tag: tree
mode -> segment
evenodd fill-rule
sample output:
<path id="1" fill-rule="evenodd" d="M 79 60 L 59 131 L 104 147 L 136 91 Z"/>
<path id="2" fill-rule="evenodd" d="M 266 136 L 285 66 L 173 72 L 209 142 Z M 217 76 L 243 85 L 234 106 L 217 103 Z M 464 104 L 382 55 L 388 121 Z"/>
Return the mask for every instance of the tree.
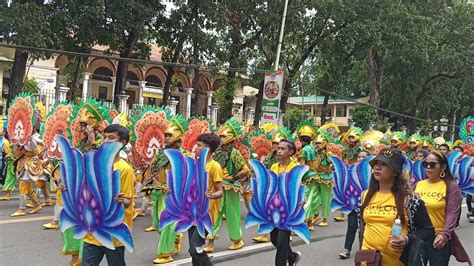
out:
<path id="1" fill-rule="evenodd" d="M 45 1 L 38 1 L 18 0 L 12 2 L 10 6 L 4 1 L 0 7 L 0 41 L 18 45 L 38 47 L 54 47 L 49 25 L 50 23 L 47 15 L 50 11 L 50 6 L 43 4 Z M 11 70 L 11 76 L 9 85 L 8 102 L 10 102 L 18 93 L 22 91 L 26 72 L 27 63 L 31 52 L 20 49 L 15 49 L 14 61 Z M 36 53 L 36 56 L 41 56 L 41 53 Z"/>
<path id="2" fill-rule="evenodd" d="M 371 107 L 364 105 L 358 105 L 351 111 L 350 116 L 351 120 L 356 124 L 354 125 L 361 128 L 364 130 L 368 130 L 370 124 L 375 125 L 378 117 L 376 111 Z"/>
<path id="3" fill-rule="evenodd" d="M 182 2 L 178 3 L 176 9 L 172 10 L 166 19 L 155 25 L 156 31 L 154 35 L 157 43 L 163 47 L 163 60 L 174 63 L 184 63 L 201 64 L 212 52 L 214 48 L 216 39 L 212 31 L 214 26 L 210 14 L 215 11 L 213 8 L 215 4 L 214 1 L 206 0 L 204 1 L 196 1 Z M 163 89 L 163 94 L 162 105 L 166 105 L 170 95 L 170 89 L 172 78 L 178 68 L 174 66 L 166 66 L 167 73 Z M 185 70 L 193 75 L 192 85 L 195 94 L 199 95 L 201 91 L 198 81 L 202 73 L 199 68 Z M 195 105 L 200 106 L 197 101 Z M 195 98 L 198 101 L 199 97 Z"/>
<path id="4" fill-rule="evenodd" d="M 106 22 L 104 0 L 57 0 L 52 3 L 51 26 L 54 33 L 57 47 L 62 50 L 83 53 L 91 53 L 93 46 L 99 42 L 99 40 L 103 40 L 106 33 L 106 29 L 104 24 L 105 20 Z M 74 99 L 81 96 L 81 91 L 79 87 L 80 80 L 85 70 L 88 58 L 79 56 L 68 56 L 68 63 L 64 70 L 66 76 L 71 82 L 71 98 Z"/>
<path id="5" fill-rule="evenodd" d="M 106 33 L 101 40 L 99 44 L 110 46 L 110 52 L 117 51 L 120 58 L 136 58 L 145 59 L 149 57 L 150 50 L 149 45 L 151 34 L 154 30 L 154 25 L 163 19 L 164 7 L 161 0 L 105 0 L 105 13 L 106 17 L 102 24 Z M 118 106 L 118 96 L 126 91 L 126 81 L 129 63 L 127 60 L 120 60 L 117 67 L 117 71 L 114 98 L 114 103 Z"/>

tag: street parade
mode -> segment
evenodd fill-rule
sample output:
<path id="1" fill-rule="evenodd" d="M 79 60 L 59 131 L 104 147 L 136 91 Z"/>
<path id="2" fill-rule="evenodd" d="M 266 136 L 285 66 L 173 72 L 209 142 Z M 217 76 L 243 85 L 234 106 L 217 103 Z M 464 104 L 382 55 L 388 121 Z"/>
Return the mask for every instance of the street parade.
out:
<path id="1" fill-rule="evenodd" d="M 99 265 L 98 254 L 106 255 L 109 265 L 124 265 L 124 249 L 133 253 L 135 239 L 132 232 L 140 229 L 156 234 L 156 258 L 149 263 L 162 264 L 173 262 L 175 254 L 182 252 L 184 236 L 187 232 L 193 265 L 211 265 L 208 255 L 215 252 L 215 242 L 228 242 L 228 250 L 240 250 L 244 245 L 245 228 L 257 225 L 259 230 L 252 241 L 263 243 L 271 241 L 277 249 L 275 264 L 297 263 L 302 254 L 290 248 L 290 239 L 299 237 L 309 244 L 311 240 L 310 232 L 348 219 L 346 242 L 339 257 L 350 258 L 357 228 L 360 203 L 366 189 L 370 192 L 378 159 L 384 165 L 397 165 L 401 184 L 424 200 L 428 209 L 434 193 L 445 195 L 447 184 L 438 188 L 428 184 L 430 177 L 428 171 L 447 161 L 447 167 L 439 174 L 451 177 L 456 199 L 442 214 L 437 214 L 437 209 L 427 211 L 433 222 L 427 234 L 434 234 L 434 230 L 447 234 L 446 239 L 454 239 L 461 205 L 461 195 L 465 195 L 470 210 L 474 191 L 473 170 L 473 117 L 464 118 L 459 139 L 454 144 L 441 137 L 433 138 L 415 133 L 411 135 L 398 131 L 363 130 L 355 126 L 342 133 L 335 122 L 319 126 L 310 121 L 301 121 L 293 132 L 282 126 L 264 123 L 259 129 L 247 124 L 240 124 L 231 118 L 217 128 L 207 119 L 198 117 L 186 119 L 166 108 L 147 106 L 133 108 L 128 115 L 109 108 L 89 97 L 78 104 L 59 102 L 46 117 L 30 93 L 22 93 L 14 99 L 8 111 L 8 121 L 3 121 L 2 140 L 5 181 L 1 200 L 8 201 L 16 190 L 19 194 L 18 208 L 11 211 L 10 217 L 39 215 L 45 209 L 52 208 L 55 216 L 42 228 L 61 235 L 63 243 L 62 254 L 71 257 L 70 265 Z M 148 219 L 149 228 L 138 228 L 132 225 L 136 219 Z M 226 223 L 229 239 L 218 238 L 222 223 Z M 400 251 L 391 249 L 384 254 L 382 261 L 390 254 L 400 257 Z M 248 209 L 247 217 L 242 217 L 241 204 Z M 399 162 L 389 162 L 391 156 L 399 156 Z M 467 216 L 474 223 L 474 216 L 470 211 Z M 337 214 L 333 220 L 329 220 L 331 212 Z M 371 246 L 364 238 L 364 245 Z M 405 230 L 404 235 L 413 233 Z"/>
<path id="2" fill-rule="evenodd" d="M 471 265 L 474 252 L 474 90 L 473 70 L 474 8 L 473 1 L 272 1 L 56 0 L 39 1 L 11 0 L 0 3 L 0 265 L 116 265 L 280 265 L 432 266 Z"/>

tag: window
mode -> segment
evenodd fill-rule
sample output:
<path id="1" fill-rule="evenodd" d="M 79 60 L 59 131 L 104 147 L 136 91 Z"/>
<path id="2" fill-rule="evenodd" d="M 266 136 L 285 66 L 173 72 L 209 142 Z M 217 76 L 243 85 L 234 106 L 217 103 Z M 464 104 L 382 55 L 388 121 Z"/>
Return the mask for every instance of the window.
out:
<path id="1" fill-rule="evenodd" d="M 346 117 L 347 115 L 347 105 L 340 105 L 336 106 L 336 117 Z"/>
<path id="2" fill-rule="evenodd" d="M 98 98 L 101 100 L 107 100 L 108 92 L 108 88 L 106 87 L 101 87 L 103 86 L 99 87 L 99 93 Z"/>
<path id="3" fill-rule="evenodd" d="M 94 72 L 92 76 L 92 79 L 98 80 L 111 82 L 112 81 L 111 77 L 113 76 L 113 71 L 106 67 L 98 67 Z"/>
<path id="4" fill-rule="evenodd" d="M 159 88 L 162 87 L 162 83 L 160 79 L 155 75 L 150 75 L 146 77 L 147 85 L 149 87 L 155 87 Z"/>

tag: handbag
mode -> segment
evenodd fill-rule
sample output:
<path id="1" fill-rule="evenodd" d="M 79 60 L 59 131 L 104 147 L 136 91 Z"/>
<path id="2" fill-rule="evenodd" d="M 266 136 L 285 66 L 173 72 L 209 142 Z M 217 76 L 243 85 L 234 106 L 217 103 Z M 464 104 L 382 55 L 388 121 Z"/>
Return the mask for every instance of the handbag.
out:
<path id="1" fill-rule="evenodd" d="M 382 264 L 382 254 L 377 250 L 361 250 L 356 252 L 354 260 L 356 266 L 381 266 Z"/>

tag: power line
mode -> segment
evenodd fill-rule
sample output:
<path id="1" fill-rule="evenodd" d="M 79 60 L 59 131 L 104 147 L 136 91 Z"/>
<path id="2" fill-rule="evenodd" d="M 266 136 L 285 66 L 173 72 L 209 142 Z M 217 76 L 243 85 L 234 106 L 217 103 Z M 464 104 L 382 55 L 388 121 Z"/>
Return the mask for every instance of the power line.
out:
<path id="1" fill-rule="evenodd" d="M 430 122 L 434 124 L 439 125 L 450 127 L 459 128 L 459 126 L 440 123 L 440 122 L 428 120 L 429 119 L 424 119 L 404 114 L 394 111 L 379 107 L 376 106 L 369 103 L 363 103 L 359 101 L 356 99 L 346 96 L 341 95 L 324 89 L 319 88 L 320 91 L 327 94 L 358 104 L 367 106 L 378 110 L 381 111 L 389 113 L 419 121 L 424 122 Z"/>
<path id="2" fill-rule="evenodd" d="M 155 65 L 161 66 L 176 67 L 199 69 L 201 71 L 210 71 L 215 70 L 229 71 L 245 73 L 251 72 L 252 73 L 263 73 L 272 72 L 272 70 L 245 68 L 241 68 L 217 66 L 203 65 L 179 63 L 174 63 L 150 60 L 122 57 L 111 56 L 109 55 L 85 53 L 45 48 L 27 46 L 12 44 L 0 43 L 0 47 L 18 49 L 36 52 L 41 52 L 82 57 L 90 57 L 135 63 Z M 459 128 L 459 126 L 445 124 L 404 114 L 383 108 L 367 103 L 360 102 L 353 98 L 335 93 L 324 89 L 319 88 L 317 89 L 327 94 L 358 104 L 363 105 L 388 113 L 422 122 L 430 122 L 437 125 L 449 126 L 450 127 Z M 93 74 L 99 76 L 101 75 Z"/>
<path id="3" fill-rule="evenodd" d="M 107 55 L 77 52 L 45 48 L 26 46 L 21 45 L 0 43 L 0 47 L 12 48 L 17 49 L 36 52 L 40 52 L 57 54 L 61 54 L 73 56 L 84 57 L 93 57 L 102 59 L 106 59 L 118 61 L 123 61 L 133 63 L 156 65 L 160 66 L 177 67 L 197 69 L 204 71 L 208 71 L 213 70 L 217 71 L 221 70 L 233 72 L 250 73 L 261 73 L 272 72 L 272 70 L 255 69 L 249 68 L 227 67 L 222 66 L 202 65 L 194 64 L 178 63 L 174 63 L 158 61 L 125 57 L 119 57 Z"/>

